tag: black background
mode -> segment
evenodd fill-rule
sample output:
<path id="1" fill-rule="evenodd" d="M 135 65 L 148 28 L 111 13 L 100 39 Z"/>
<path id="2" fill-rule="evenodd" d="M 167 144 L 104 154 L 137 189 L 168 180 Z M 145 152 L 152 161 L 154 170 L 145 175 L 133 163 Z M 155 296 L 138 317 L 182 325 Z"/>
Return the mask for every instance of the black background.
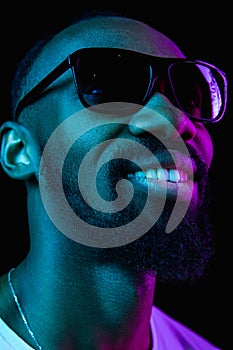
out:
<path id="1" fill-rule="evenodd" d="M 59 5 L 55 3 L 48 8 L 48 4 L 32 2 L 29 6 L 21 2 L 17 5 L 10 4 L 1 9 L 0 31 L 1 35 L 0 74 L 0 113 L 1 121 L 10 118 L 9 97 L 10 82 L 17 62 L 38 39 L 61 28 L 81 10 L 87 7 L 95 9 L 107 6 L 122 10 L 148 22 L 166 34 L 178 44 L 187 56 L 211 62 L 226 72 L 229 83 L 229 101 L 225 117 L 219 124 L 212 125 L 209 129 L 213 139 L 215 153 L 211 170 L 213 206 L 212 213 L 216 237 L 216 250 L 215 257 L 205 276 L 201 280 L 194 283 L 158 285 L 155 296 L 155 303 L 172 316 L 195 330 L 222 349 L 230 348 L 230 330 L 228 316 L 231 320 L 232 307 L 231 272 L 233 251 L 231 235 L 233 231 L 231 227 L 232 197 L 232 142 L 233 138 L 231 112 L 232 107 L 231 86 L 233 69 L 232 64 L 232 32 L 231 28 L 230 7 L 223 2 L 215 6 L 213 2 L 206 3 L 188 2 L 184 4 L 164 2 L 160 3 L 145 1 L 136 4 L 128 1 L 114 1 L 110 2 L 98 1 L 82 1 L 75 4 L 63 3 Z M 0 274 L 4 273 L 17 264 L 25 255 L 29 246 L 26 210 L 26 200 L 24 184 L 20 181 L 9 179 L 0 168 L 1 209 L 0 262 Z"/>

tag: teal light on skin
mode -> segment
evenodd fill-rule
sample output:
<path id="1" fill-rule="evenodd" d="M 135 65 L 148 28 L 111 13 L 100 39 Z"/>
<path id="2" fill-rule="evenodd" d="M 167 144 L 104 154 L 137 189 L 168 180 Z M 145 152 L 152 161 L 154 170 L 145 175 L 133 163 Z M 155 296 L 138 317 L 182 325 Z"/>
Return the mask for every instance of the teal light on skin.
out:
<path id="1" fill-rule="evenodd" d="M 83 349 L 114 350 L 125 349 L 148 350 L 150 345 L 150 319 L 156 283 L 156 270 L 149 274 L 147 270 L 139 271 L 134 267 L 134 262 L 146 264 L 153 254 L 148 254 L 140 243 L 131 250 L 128 246 L 113 250 L 97 249 L 80 244 L 62 234 L 49 218 L 42 201 L 39 186 L 39 173 L 42 151 L 53 132 L 61 123 L 72 115 L 82 110 L 83 106 L 77 96 L 70 69 L 51 85 L 42 97 L 22 112 L 18 123 L 10 121 L 2 131 L 4 135 L 4 170 L 13 178 L 25 180 L 28 198 L 28 212 L 30 235 L 30 250 L 24 261 L 15 269 L 12 279 L 18 296 L 37 339 L 43 349 L 55 350 L 69 345 L 73 349 Z M 68 55 L 79 48 L 88 47 L 114 47 L 130 49 L 161 57 L 185 57 L 181 50 L 169 39 L 162 34 L 142 23 L 131 19 L 121 18 L 96 18 L 73 25 L 56 36 L 47 44 L 35 62 L 26 82 L 23 94 L 28 91 Z M 151 97 L 147 105 L 169 120 L 176 129 L 188 147 L 198 152 L 202 162 L 208 171 L 213 157 L 213 147 L 210 135 L 203 124 L 195 123 L 170 103 L 164 95 Z M 159 118 L 151 118 L 143 112 L 130 116 L 138 127 L 123 128 L 119 125 L 94 136 L 96 144 L 126 133 L 131 139 L 143 140 L 145 129 L 161 129 L 164 138 L 174 137 L 164 130 Z M 29 344 L 33 346 L 32 340 L 24 328 L 18 315 L 8 318 L 8 310 L 0 305 L 1 314 L 9 321 L 9 325 Z M 74 180 L 76 175 L 67 172 L 64 176 L 64 182 L 71 191 L 70 200 L 75 207 L 75 191 Z M 74 162 L 87 151 L 91 140 L 84 137 L 81 150 L 78 144 L 73 147 L 74 158 L 69 163 Z M 196 214 L 200 188 L 197 183 L 191 210 Z M 80 118 L 80 123 L 91 130 L 93 114 L 84 120 Z M 65 130 L 61 144 L 61 153 L 68 140 L 70 130 Z M 21 140 L 20 157 L 18 145 L 11 141 L 16 138 Z M 196 260 L 185 255 L 186 246 L 180 252 L 186 259 Z M 51 170 L 57 154 L 51 154 Z M 107 181 L 103 178 L 99 185 L 105 188 Z M 43 176 L 51 176 L 48 169 L 44 169 Z M 11 300 L 10 292 L 6 290 L 6 300 Z M 184 257 L 177 254 L 175 261 L 180 268 L 178 257 Z M 189 222 L 185 221 L 182 227 L 187 229 Z M 159 257 L 166 262 L 167 256 Z M 187 278 L 188 272 L 181 270 Z M 183 245 L 183 235 L 179 248 Z"/>

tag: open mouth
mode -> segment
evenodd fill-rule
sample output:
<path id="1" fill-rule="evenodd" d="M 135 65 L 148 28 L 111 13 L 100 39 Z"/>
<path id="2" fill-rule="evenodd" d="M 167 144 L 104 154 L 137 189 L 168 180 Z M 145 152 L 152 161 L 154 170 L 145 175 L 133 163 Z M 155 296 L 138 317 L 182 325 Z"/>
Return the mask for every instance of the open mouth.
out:
<path id="1" fill-rule="evenodd" d="M 175 183 L 180 183 L 187 182 L 188 180 L 188 174 L 181 170 L 175 169 L 167 169 L 159 168 L 155 169 L 154 168 L 144 171 L 138 171 L 133 174 L 129 174 L 128 177 L 131 178 L 149 180 L 149 179 L 153 180 L 170 182 Z"/>
<path id="2" fill-rule="evenodd" d="M 196 174 L 196 163 L 188 154 L 182 153 L 176 150 L 164 150 L 144 155 L 137 150 L 131 149 L 121 153 L 127 155 L 127 158 L 122 156 L 118 157 L 112 151 L 112 161 L 107 163 L 103 169 L 102 176 L 106 176 L 108 170 L 109 170 L 108 177 L 112 180 L 113 188 L 119 179 L 126 179 L 130 181 L 135 189 L 140 192 L 141 191 L 147 194 L 149 190 L 151 194 L 156 200 L 156 196 L 163 196 L 163 198 L 185 201 L 189 201 L 193 194 L 192 191 L 198 186 L 194 180 L 194 174 Z"/>
<path id="3" fill-rule="evenodd" d="M 129 173 L 127 177 L 135 186 L 139 186 L 144 191 L 154 191 L 155 196 L 167 196 L 168 199 L 174 199 L 178 198 L 179 200 L 184 201 L 190 198 L 190 194 L 193 189 L 194 183 L 192 177 L 184 170 L 172 168 L 150 168 L 144 171 L 137 171 L 133 173 Z"/>

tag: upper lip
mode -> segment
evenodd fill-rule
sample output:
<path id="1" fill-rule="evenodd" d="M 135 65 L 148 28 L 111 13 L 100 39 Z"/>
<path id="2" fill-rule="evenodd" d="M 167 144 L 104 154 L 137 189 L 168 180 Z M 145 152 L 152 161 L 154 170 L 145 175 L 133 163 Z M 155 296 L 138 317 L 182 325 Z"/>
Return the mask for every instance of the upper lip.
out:
<path id="1" fill-rule="evenodd" d="M 131 164 L 127 170 L 127 174 L 134 173 L 138 170 L 138 166 L 144 171 L 151 169 L 156 169 L 160 168 L 167 169 L 174 169 L 181 170 L 186 173 L 189 177 L 193 175 L 196 171 L 196 167 L 195 163 L 188 154 L 182 154 L 178 151 L 170 151 L 166 150 L 164 151 L 160 151 L 155 153 L 153 157 L 147 158 L 140 158 L 140 156 L 132 156 L 131 160 Z"/>

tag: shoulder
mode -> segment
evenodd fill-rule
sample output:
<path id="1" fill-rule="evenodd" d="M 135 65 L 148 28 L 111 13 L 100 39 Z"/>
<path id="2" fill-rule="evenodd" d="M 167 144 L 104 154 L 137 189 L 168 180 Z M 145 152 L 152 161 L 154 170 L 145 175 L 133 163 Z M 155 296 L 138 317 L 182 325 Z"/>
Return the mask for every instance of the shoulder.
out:
<path id="1" fill-rule="evenodd" d="M 171 317 L 155 306 L 153 306 L 152 311 L 151 319 L 151 323 L 152 331 L 154 326 L 154 332 L 156 332 L 156 336 L 159 350 L 161 348 L 165 350 L 171 350 L 175 348 L 177 350 L 183 350 L 187 349 L 192 350 L 221 350 L 196 333 L 183 324 L 177 321 Z"/>

